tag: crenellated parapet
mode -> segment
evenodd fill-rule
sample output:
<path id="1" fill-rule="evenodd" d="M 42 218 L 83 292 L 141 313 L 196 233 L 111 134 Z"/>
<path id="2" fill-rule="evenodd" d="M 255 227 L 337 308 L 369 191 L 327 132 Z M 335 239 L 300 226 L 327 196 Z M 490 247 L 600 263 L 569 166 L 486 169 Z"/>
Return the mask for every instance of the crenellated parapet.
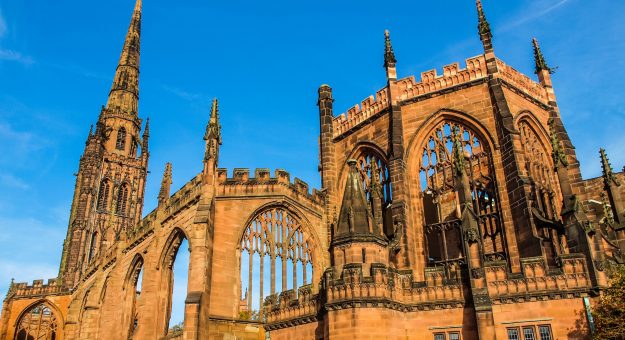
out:
<path id="1" fill-rule="evenodd" d="M 30 286 L 27 282 L 16 283 L 12 283 L 7 294 L 7 298 L 30 298 L 43 296 L 60 295 L 68 294 L 70 293 L 69 289 L 65 288 L 57 278 L 50 278 L 45 284 L 43 280 L 34 280 Z"/>
<path id="2" fill-rule="evenodd" d="M 282 169 L 276 169 L 272 177 L 269 169 L 263 168 L 255 169 L 253 176 L 250 176 L 250 170 L 246 168 L 235 168 L 232 173 L 232 177 L 228 177 L 228 170 L 221 168 L 217 170 L 218 197 L 248 195 L 261 195 L 286 193 L 296 198 L 303 198 L 311 203 L 320 206 L 324 203 L 325 197 L 321 191 L 314 189 L 310 192 L 309 185 L 305 182 L 298 178 L 291 179 L 290 173 Z"/>
<path id="3" fill-rule="evenodd" d="M 407 77 L 397 81 L 398 88 L 397 99 L 402 101 L 411 99 L 446 89 L 454 88 L 459 85 L 469 83 L 476 80 L 485 78 L 487 76 L 486 63 L 482 55 L 466 59 L 466 68 L 460 69 L 459 63 L 454 63 L 443 67 L 443 75 L 438 75 L 436 69 L 431 70 L 421 73 L 421 79 L 418 83 L 413 76 Z"/>
<path id="4" fill-rule="evenodd" d="M 520 92 L 528 97 L 538 101 L 543 104 L 547 105 L 549 101 L 547 92 L 543 86 L 505 63 L 501 60 L 497 58 L 497 67 L 505 84 Z"/>
<path id="5" fill-rule="evenodd" d="M 339 115 L 333 119 L 333 137 L 336 138 L 367 121 L 375 117 L 379 114 L 386 110 L 389 106 L 387 86 L 376 92 L 375 96 L 370 96 L 362 101 L 360 105 L 357 104 L 352 107 L 345 113 Z"/>
<path id="6" fill-rule="evenodd" d="M 312 285 L 305 285 L 296 290 L 288 290 L 281 293 L 268 296 L 265 300 L 264 305 L 266 316 L 267 325 L 265 329 L 270 330 L 294 326 L 316 321 L 321 305 L 320 295 L 312 293 Z"/>

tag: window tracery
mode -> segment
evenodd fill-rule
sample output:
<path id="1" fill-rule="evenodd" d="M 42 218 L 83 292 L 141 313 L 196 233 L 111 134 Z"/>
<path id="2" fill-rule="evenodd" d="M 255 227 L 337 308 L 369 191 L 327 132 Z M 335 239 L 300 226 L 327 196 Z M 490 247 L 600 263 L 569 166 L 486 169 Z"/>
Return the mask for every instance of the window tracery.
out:
<path id="1" fill-rule="evenodd" d="M 390 214 L 390 206 L 392 202 L 392 185 L 390 175 L 390 171 L 386 162 L 377 152 L 368 148 L 363 148 L 356 159 L 357 161 L 357 168 L 361 176 L 364 191 L 372 213 L 376 223 L 385 231 L 387 237 L 392 238 L 395 231 L 392 226 Z"/>
<path id="2" fill-rule="evenodd" d="M 461 214 L 457 189 L 456 177 L 454 173 L 453 155 L 454 133 L 462 148 L 464 169 L 469 181 L 473 212 L 477 218 L 479 226 L 479 234 L 486 260 L 500 260 L 505 258 L 504 239 L 499 213 L 500 209 L 496 188 L 492 157 L 488 148 L 480 136 L 467 126 L 453 121 L 442 121 L 431 132 L 422 148 L 420 172 L 420 185 L 422 192 L 428 262 L 429 267 L 444 267 L 448 278 L 453 278 L 464 258 L 461 230 Z"/>
<path id="3" fill-rule="evenodd" d="M 116 144 L 116 149 L 119 150 L 123 150 L 125 149 L 126 139 L 126 129 L 123 127 L 121 127 L 118 131 L 117 135 Z"/>
<path id="4" fill-rule="evenodd" d="M 101 181 L 98 195 L 97 206 L 97 210 L 102 211 L 106 211 L 109 193 L 110 191 L 110 183 L 108 179 L 105 179 Z"/>
<path id="5" fill-rule="evenodd" d="M 531 183 L 532 190 L 531 192 L 530 201 L 537 228 L 538 237 L 542 239 L 548 263 L 552 265 L 557 265 L 556 259 L 563 251 L 562 241 L 563 237 L 562 232 L 558 230 L 560 223 L 558 204 L 555 203 L 560 200 L 556 186 L 554 168 L 551 155 L 530 123 L 525 120 L 521 120 L 518 124 L 524 153 L 524 165 Z"/>
<path id="6" fill-rule="evenodd" d="M 58 330 L 58 321 L 56 316 L 50 307 L 44 302 L 42 302 L 29 309 L 21 318 L 17 326 L 15 340 L 29 340 L 33 339 L 42 340 L 54 340 L 57 338 Z"/>
<path id="7" fill-rule="evenodd" d="M 118 193 L 117 200 L 117 209 L 116 213 L 119 215 L 125 216 L 126 215 L 128 194 L 129 192 L 128 185 L 129 184 L 125 183 L 120 186 Z"/>
<path id="8" fill-rule="evenodd" d="M 259 318 L 262 313 L 262 305 L 265 297 L 289 289 L 294 289 L 312 282 L 313 270 L 313 242 L 304 231 L 298 218 L 286 209 L 279 207 L 271 207 L 260 212 L 254 217 L 245 230 L 240 244 L 241 258 L 240 264 L 241 280 L 241 293 L 245 292 L 241 301 L 239 310 L 241 318 Z M 259 310 L 259 314 L 254 313 Z M 255 296 L 258 300 L 254 300 Z"/>

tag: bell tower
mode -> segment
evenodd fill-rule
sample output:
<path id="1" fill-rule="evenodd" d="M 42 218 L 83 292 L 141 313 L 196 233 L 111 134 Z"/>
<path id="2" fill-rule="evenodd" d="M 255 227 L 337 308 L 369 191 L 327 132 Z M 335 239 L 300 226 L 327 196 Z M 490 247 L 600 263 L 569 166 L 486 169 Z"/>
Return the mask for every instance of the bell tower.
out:
<path id="1" fill-rule="evenodd" d="M 142 212 L 149 154 L 148 149 L 149 128 L 147 123 L 141 136 L 142 121 L 138 116 L 140 41 L 142 0 L 137 0 L 106 105 L 102 107 L 94 132 L 90 130 L 83 153 L 80 160 L 67 235 L 64 244 L 59 276 L 65 286 L 71 287 L 76 285 L 83 273 L 114 247 L 118 241 L 125 239 L 127 231 L 135 226 L 142 216 Z"/>

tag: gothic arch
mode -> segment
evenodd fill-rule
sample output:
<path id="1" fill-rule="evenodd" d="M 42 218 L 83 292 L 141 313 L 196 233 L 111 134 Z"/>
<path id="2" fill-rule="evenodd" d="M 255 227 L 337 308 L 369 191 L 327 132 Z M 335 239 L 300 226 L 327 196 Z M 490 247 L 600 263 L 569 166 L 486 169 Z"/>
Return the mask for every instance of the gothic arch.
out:
<path id="1" fill-rule="evenodd" d="M 383 188 L 383 196 L 387 204 L 392 201 L 392 189 L 390 176 L 389 163 L 386 153 L 381 147 L 372 141 L 366 140 L 357 143 L 350 153 L 347 159 L 354 159 L 358 161 L 357 166 L 363 179 L 363 186 L 368 198 L 369 194 L 369 186 L 371 182 L 372 174 L 372 170 L 377 170 L 377 177 Z M 346 162 L 340 165 L 339 180 L 339 189 L 337 193 L 342 194 L 349 168 Z M 375 162 L 375 169 L 372 167 Z"/>
<path id="2" fill-rule="evenodd" d="M 504 259 L 506 255 L 506 246 L 503 223 L 501 218 L 500 191 L 497 181 L 494 164 L 494 155 L 497 145 L 484 126 L 465 113 L 448 110 L 441 110 L 428 117 L 412 138 L 407 149 L 408 171 L 407 178 L 409 187 L 418 188 L 410 192 L 420 192 L 415 197 L 416 205 L 412 208 L 421 219 L 413 221 L 419 225 L 424 225 L 423 237 L 427 266 L 443 266 L 448 279 L 456 278 L 460 275 L 458 264 L 463 263 L 464 253 L 461 234 L 460 207 L 458 200 L 458 183 L 453 171 L 455 163 L 453 153 L 456 143 L 460 144 L 463 161 L 463 170 L 467 176 L 473 212 L 477 217 L 482 248 L 486 259 Z"/>
<path id="3" fill-rule="evenodd" d="M 291 205 L 275 202 L 264 205 L 255 210 L 247 220 L 239 236 L 236 257 L 238 261 L 239 275 L 238 285 L 240 289 L 239 296 L 240 299 L 245 285 L 245 297 L 239 301 L 239 312 L 252 318 L 253 304 L 258 298 L 258 311 L 262 315 L 262 304 L 265 297 L 289 289 L 296 289 L 303 285 L 312 284 L 319 275 L 320 256 L 318 238 L 315 231 L 302 216 Z M 260 270 L 254 270 L 255 262 L 260 266 Z M 270 278 L 267 286 L 264 285 L 266 278 Z M 243 267 L 244 260 L 247 264 L 248 268 Z M 247 279 L 244 284 L 244 277 Z"/>
<path id="4" fill-rule="evenodd" d="M 20 340 L 35 339 L 48 340 L 59 339 L 58 334 L 62 334 L 64 323 L 63 316 L 57 306 L 47 299 L 40 299 L 26 306 L 18 316 L 14 325 L 15 333 L 14 340 Z"/>
<path id="5" fill-rule="evenodd" d="M 131 339 L 136 332 L 138 325 L 138 307 L 137 303 L 139 298 L 140 291 L 136 290 L 139 284 L 139 277 L 144 268 L 144 259 L 140 254 L 136 254 L 131 262 L 122 286 L 123 294 L 123 308 L 122 331 L 126 330 L 126 338 Z"/>
<path id="6" fill-rule="evenodd" d="M 408 166 L 410 166 L 412 154 L 423 142 L 429 132 L 442 121 L 447 120 L 456 121 L 472 129 L 488 146 L 492 153 L 500 148 L 494 137 L 482 123 L 469 114 L 458 110 L 443 108 L 429 115 L 415 132 L 406 146 L 406 153 L 405 157 L 408 161 Z M 411 172 L 413 169 L 409 169 Z"/>
<path id="7" fill-rule="evenodd" d="M 161 251 L 157 265 L 157 269 L 161 269 L 164 265 L 170 268 L 173 264 L 173 260 L 172 256 L 174 256 L 183 240 L 187 240 L 189 243 L 189 249 L 192 249 L 191 245 L 191 241 L 188 237 L 184 230 L 176 226 L 170 233 Z"/>
<path id="8" fill-rule="evenodd" d="M 122 289 L 124 290 L 130 285 L 128 284 L 135 285 L 136 283 L 132 281 L 137 279 L 138 278 L 134 276 L 138 274 L 139 273 L 135 273 L 142 268 L 144 264 L 144 260 L 142 256 L 139 254 L 135 254 L 135 255 L 129 266 L 125 277 L 123 283 Z"/>

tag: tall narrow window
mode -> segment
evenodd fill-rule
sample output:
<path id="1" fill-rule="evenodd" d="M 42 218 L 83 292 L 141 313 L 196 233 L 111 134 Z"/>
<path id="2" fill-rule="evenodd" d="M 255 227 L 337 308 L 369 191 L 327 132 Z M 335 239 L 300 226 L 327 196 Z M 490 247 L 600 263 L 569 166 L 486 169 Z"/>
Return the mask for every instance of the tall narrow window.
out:
<path id="1" fill-rule="evenodd" d="M 88 262 L 91 262 L 95 254 L 97 247 L 97 231 L 93 231 L 95 232 L 92 232 L 90 241 L 88 257 Z"/>
<path id="2" fill-rule="evenodd" d="M 97 210 L 102 211 L 106 211 L 108 200 L 110 188 L 110 182 L 106 179 L 105 179 L 101 181 L 101 182 L 98 195 L 97 206 Z"/>
<path id="3" fill-rule="evenodd" d="M 421 149 L 420 185 L 423 195 L 423 213 L 425 225 L 425 240 L 427 245 L 428 267 L 441 267 L 448 279 L 457 279 L 460 274 L 460 265 L 464 257 L 462 242 L 459 199 L 456 191 L 458 187 L 457 178 L 454 174 L 453 151 L 454 137 L 458 140 L 462 148 L 464 171 L 468 177 L 474 214 L 478 217 L 480 235 L 486 259 L 505 259 L 503 234 L 499 215 L 499 206 L 491 154 L 483 140 L 467 126 L 451 121 L 443 121 L 433 129 Z"/>
<path id="4" fill-rule="evenodd" d="M 392 200 L 392 185 L 390 175 L 390 171 L 384 159 L 375 150 L 368 148 L 363 148 L 356 159 L 357 161 L 357 167 L 361 176 L 363 187 L 375 221 L 384 231 L 388 238 L 392 238 L 395 232 L 391 222 L 390 207 Z"/>
<path id="5" fill-rule="evenodd" d="M 129 191 L 128 186 L 125 182 L 119 189 L 117 199 L 117 209 L 116 214 L 120 215 L 126 216 L 127 206 L 127 200 Z"/>
<path id="6" fill-rule="evenodd" d="M 552 340 L 551 331 L 551 330 L 550 326 L 546 325 L 541 325 L 540 324 L 539 329 L 540 340 Z"/>
<path id="7" fill-rule="evenodd" d="M 184 326 L 184 321 L 185 301 L 187 294 L 190 254 L 188 241 L 183 233 L 180 230 L 175 236 L 167 251 L 167 255 L 165 259 L 167 270 L 165 273 L 166 277 L 166 289 L 169 293 L 167 303 L 165 331 L 167 337 L 174 337 L 182 334 Z"/>
<path id="8" fill-rule="evenodd" d="M 139 315 L 138 314 L 138 307 L 140 300 L 142 287 L 143 269 L 143 259 L 139 257 L 134 263 L 131 269 L 129 279 L 127 283 L 127 290 L 126 295 L 128 303 L 130 306 L 129 323 L 130 323 L 129 328 L 128 339 L 132 339 L 137 332 Z"/>
<path id="9" fill-rule="evenodd" d="M 313 276 L 312 240 L 304 231 L 298 218 L 286 209 L 279 207 L 271 207 L 262 211 L 255 216 L 245 230 L 240 244 L 241 302 L 239 306 L 239 317 L 245 319 L 262 320 L 262 305 L 265 297 L 280 292 L 290 289 L 297 290 L 300 286 L 310 284 Z"/>
<path id="10" fill-rule="evenodd" d="M 563 236 L 554 225 L 558 225 L 560 203 L 559 192 L 557 189 L 555 175 L 553 170 L 552 159 L 548 150 L 531 124 L 525 120 L 521 120 L 518 125 L 521 136 L 524 152 L 525 166 L 532 189 L 530 200 L 532 207 L 532 212 L 539 236 L 543 241 L 546 258 L 549 265 L 553 266 L 557 265 L 557 257 L 563 253 L 561 242 L 560 240 Z"/>
<path id="11" fill-rule="evenodd" d="M 34 339 L 49 340 L 53 340 L 57 339 L 58 327 L 58 321 L 55 314 L 47 304 L 42 302 L 36 305 L 26 312 L 19 321 L 16 330 L 16 340 L 29 340 Z"/>
<path id="12" fill-rule="evenodd" d="M 123 127 L 122 127 L 118 130 L 116 144 L 116 149 L 119 150 L 123 150 L 125 149 L 126 139 L 126 129 Z"/>

